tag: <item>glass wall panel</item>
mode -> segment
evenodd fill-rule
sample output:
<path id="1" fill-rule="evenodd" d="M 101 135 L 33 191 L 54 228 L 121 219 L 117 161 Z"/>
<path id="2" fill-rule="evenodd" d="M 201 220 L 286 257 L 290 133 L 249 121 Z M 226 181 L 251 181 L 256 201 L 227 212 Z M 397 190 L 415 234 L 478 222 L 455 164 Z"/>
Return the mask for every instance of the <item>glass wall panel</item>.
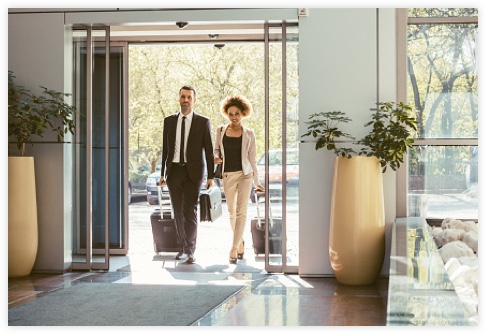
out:
<path id="1" fill-rule="evenodd" d="M 124 47 L 108 46 L 106 30 L 79 29 L 74 31 L 75 98 L 79 112 L 76 119 L 75 161 L 74 165 L 76 178 L 73 228 L 75 232 L 73 238 L 73 262 L 77 269 L 106 269 L 108 265 L 108 253 L 126 254 L 128 245 L 124 225 L 125 217 L 124 202 L 123 127 L 124 115 L 123 111 L 124 63 Z"/>
<path id="2" fill-rule="evenodd" d="M 478 81 L 476 57 L 477 53 L 478 15 L 477 9 L 460 8 L 450 9 L 409 9 L 407 37 L 407 66 L 408 74 L 407 101 L 415 108 L 418 124 L 418 131 L 414 146 L 408 156 L 408 215 L 413 216 L 420 216 L 432 219 L 454 218 L 459 219 L 478 219 L 478 114 Z"/>
<path id="3" fill-rule="evenodd" d="M 107 172 L 109 158 L 106 140 L 107 131 L 105 124 L 107 107 L 106 88 L 109 83 L 106 70 L 107 56 L 108 30 L 102 29 L 82 29 L 74 30 L 74 43 L 75 93 L 76 105 L 79 111 L 76 116 L 75 159 L 74 164 L 76 178 L 74 211 L 73 230 L 73 269 L 108 269 L 109 265 L 108 246 L 107 242 L 108 216 L 110 209 Z"/>
<path id="4" fill-rule="evenodd" d="M 447 218 L 466 219 L 478 219 L 478 146 L 416 146 L 409 153 L 409 187 L 408 191 L 409 209 L 409 216 L 414 216 L 441 219 Z"/>
<path id="5" fill-rule="evenodd" d="M 298 63 L 298 26 L 286 26 L 286 92 L 286 150 L 287 154 L 286 159 L 286 250 L 286 266 L 299 266 L 299 187 L 299 143 L 300 139 L 298 131 L 298 119 L 299 105 L 298 94 L 299 90 Z"/>
<path id="6" fill-rule="evenodd" d="M 418 123 L 418 138 L 475 138 L 478 134 L 478 80 L 476 66 L 476 48 L 477 24 L 418 24 L 416 25 L 409 25 L 408 32 L 408 101 L 413 104 L 417 111 Z"/>
<path id="7" fill-rule="evenodd" d="M 418 18 L 434 18 L 455 17 L 461 17 L 478 16 L 478 8 L 410 8 L 409 11 L 409 17 Z"/>
<path id="8" fill-rule="evenodd" d="M 75 80 L 75 93 L 76 105 L 78 112 L 76 116 L 76 130 L 74 143 L 75 147 L 75 163 L 73 163 L 74 173 L 76 175 L 73 198 L 74 198 L 73 209 L 74 213 L 73 220 L 73 262 L 79 262 L 86 263 L 86 258 L 78 255 L 86 253 L 86 233 L 88 217 L 87 213 L 89 210 L 87 207 L 88 203 L 87 188 L 88 169 L 86 168 L 87 162 L 87 146 L 88 98 L 86 88 L 87 44 L 87 38 L 88 32 L 84 30 L 75 30 L 73 41 L 74 51 Z"/>
<path id="9" fill-rule="evenodd" d="M 283 103 L 282 98 L 283 94 L 282 69 L 282 27 L 269 27 L 269 73 L 271 73 L 268 84 L 269 86 L 269 133 L 267 134 L 269 142 L 268 161 L 268 184 L 267 188 L 269 209 L 268 208 L 269 236 L 268 244 L 269 246 L 269 259 L 268 264 L 271 266 L 282 266 L 282 255 L 284 220 L 284 208 L 285 210 L 284 196 L 287 191 L 284 159 L 286 159 L 286 153 L 283 139 L 286 133 L 285 115 L 283 113 Z"/>

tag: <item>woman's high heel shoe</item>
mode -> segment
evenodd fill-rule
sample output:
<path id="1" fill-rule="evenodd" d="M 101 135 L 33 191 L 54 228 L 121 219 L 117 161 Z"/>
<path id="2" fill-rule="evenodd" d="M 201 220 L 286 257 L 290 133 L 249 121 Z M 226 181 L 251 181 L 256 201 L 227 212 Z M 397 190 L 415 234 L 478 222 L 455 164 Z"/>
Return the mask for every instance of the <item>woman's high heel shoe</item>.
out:
<path id="1" fill-rule="evenodd" d="M 241 260 L 242 258 L 243 260 L 244 252 L 244 241 L 242 241 L 240 245 L 240 247 L 242 250 L 242 251 L 237 253 L 237 258 Z"/>
<path id="2" fill-rule="evenodd" d="M 237 262 L 237 248 L 232 248 L 231 252 L 230 250 L 229 263 L 232 264 L 236 264 Z"/>

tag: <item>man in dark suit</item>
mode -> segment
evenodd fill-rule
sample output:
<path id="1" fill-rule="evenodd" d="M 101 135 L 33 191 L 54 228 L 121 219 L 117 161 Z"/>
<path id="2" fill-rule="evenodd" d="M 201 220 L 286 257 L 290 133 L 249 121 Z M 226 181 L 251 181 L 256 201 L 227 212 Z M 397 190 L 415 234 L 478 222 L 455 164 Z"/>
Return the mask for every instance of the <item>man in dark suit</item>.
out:
<path id="1" fill-rule="evenodd" d="M 168 116 L 164 119 L 163 132 L 162 160 L 160 186 L 167 184 L 174 212 L 178 242 L 180 250 L 176 257 L 177 261 L 186 254 L 187 258 L 186 263 L 191 264 L 195 262 L 194 254 L 196 249 L 197 227 L 197 206 L 199 191 L 204 175 L 204 166 L 207 170 L 207 190 L 213 186 L 213 174 L 214 166 L 212 138 L 210 120 L 206 117 L 196 114 L 192 108 L 196 100 L 196 89 L 191 86 L 183 86 L 179 92 L 180 112 Z"/>

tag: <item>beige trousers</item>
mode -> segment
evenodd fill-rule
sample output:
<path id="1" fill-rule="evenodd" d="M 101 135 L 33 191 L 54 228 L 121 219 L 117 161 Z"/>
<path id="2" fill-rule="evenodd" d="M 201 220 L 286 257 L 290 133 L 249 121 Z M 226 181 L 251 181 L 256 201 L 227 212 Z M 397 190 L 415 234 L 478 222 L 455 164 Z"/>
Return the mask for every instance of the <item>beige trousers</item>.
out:
<path id="1" fill-rule="evenodd" d="M 241 170 L 237 172 L 232 172 L 224 173 L 223 178 L 223 186 L 230 219 L 230 223 L 233 233 L 233 240 L 232 247 L 237 249 L 242 241 L 242 239 L 247 218 L 247 208 L 253 182 L 253 173 L 246 175 L 245 176 Z"/>

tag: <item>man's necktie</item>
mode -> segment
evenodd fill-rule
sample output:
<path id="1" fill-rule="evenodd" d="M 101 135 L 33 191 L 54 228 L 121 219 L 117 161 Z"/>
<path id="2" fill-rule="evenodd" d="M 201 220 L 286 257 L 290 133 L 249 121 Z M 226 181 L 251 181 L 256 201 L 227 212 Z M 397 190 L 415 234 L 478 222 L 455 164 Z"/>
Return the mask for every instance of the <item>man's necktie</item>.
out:
<path id="1" fill-rule="evenodd" d="M 182 120 L 181 129 L 180 148 L 180 157 L 179 161 L 181 164 L 185 163 L 184 155 L 185 139 L 185 122 L 186 116 L 183 116 Z"/>

